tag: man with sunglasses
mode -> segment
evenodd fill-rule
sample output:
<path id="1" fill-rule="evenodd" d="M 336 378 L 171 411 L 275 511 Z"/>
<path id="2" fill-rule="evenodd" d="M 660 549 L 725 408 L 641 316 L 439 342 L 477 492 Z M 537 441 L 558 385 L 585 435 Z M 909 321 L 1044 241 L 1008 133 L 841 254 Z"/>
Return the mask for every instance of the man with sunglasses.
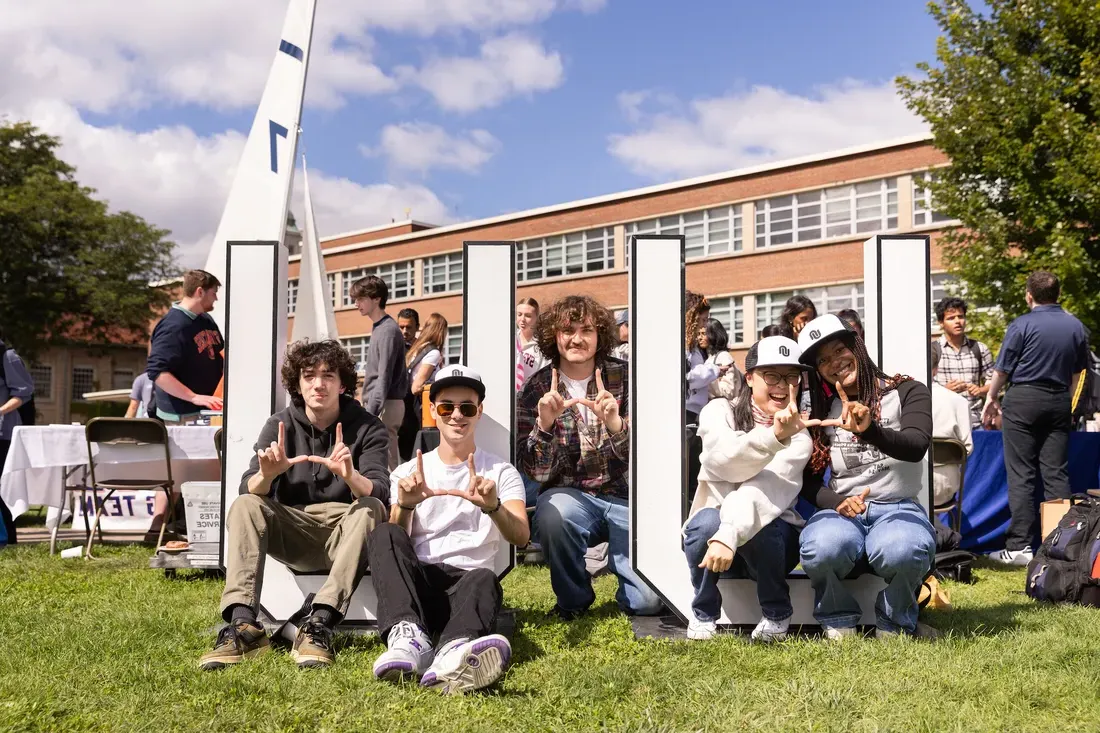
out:
<path id="1" fill-rule="evenodd" d="M 506 460 L 476 447 L 475 437 L 486 389 L 479 375 L 463 365 L 451 365 L 439 371 L 429 393 L 431 410 L 440 434 L 440 447 L 398 467 L 391 476 L 391 522 L 377 527 L 370 537 L 368 551 L 378 603 L 378 630 L 389 648 L 373 664 L 375 677 L 395 682 L 408 677 L 420 677 L 420 685 L 449 695 L 487 687 L 501 677 L 511 658 L 511 646 L 505 637 L 490 633 L 502 604 L 502 590 L 494 568 L 501 541 L 524 547 L 530 539 L 523 482 L 518 471 Z"/>

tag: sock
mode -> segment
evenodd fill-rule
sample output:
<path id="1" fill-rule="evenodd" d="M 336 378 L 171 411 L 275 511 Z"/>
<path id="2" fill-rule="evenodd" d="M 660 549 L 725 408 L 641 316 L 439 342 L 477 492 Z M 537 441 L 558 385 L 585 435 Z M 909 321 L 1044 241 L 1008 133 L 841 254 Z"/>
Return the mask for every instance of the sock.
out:
<path id="1" fill-rule="evenodd" d="M 312 608 L 311 617 L 330 629 L 334 629 L 341 619 L 341 614 L 334 608 L 330 606 L 322 604 L 315 604 Z"/>
<path id="2" fill-rule="evenodd" d="M 223 614 L 223 618 L 226 618 L 227 622 L 234 624 L 245 622 L 254 625 L 258 625 L 255 611 L 249 605 L 241 604 L 232 604 Z"/>

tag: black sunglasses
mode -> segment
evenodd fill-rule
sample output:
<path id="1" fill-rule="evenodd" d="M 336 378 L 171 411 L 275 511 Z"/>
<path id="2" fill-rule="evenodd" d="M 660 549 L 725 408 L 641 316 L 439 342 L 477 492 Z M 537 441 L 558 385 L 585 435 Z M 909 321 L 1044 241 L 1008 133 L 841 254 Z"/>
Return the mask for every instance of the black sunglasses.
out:
<path id="1" fill-rule="evenodd" d="M 450 416 L 457 408 L 461 415 L 468 418 L 475 417 L 478 413 L 478 405 L 466 402 L 458 404 L 447 402 L 440 402 L 435 405 L 438 415 L 445 418 Z"/>

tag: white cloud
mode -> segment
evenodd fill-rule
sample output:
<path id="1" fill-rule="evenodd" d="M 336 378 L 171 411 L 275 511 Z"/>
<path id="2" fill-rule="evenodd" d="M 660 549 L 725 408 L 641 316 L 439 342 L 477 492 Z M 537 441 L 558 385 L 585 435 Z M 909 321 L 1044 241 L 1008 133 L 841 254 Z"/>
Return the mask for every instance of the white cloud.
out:
<path id="1" fill-rule="evenodd" d="M 59 156 L 76 167 L 78 180 L 98 190 L 97 196 L 110 202 L 112 210 L 129 209 L 154 224 L 172 231 L 172 237 L 179 245 L 177 255 L 181 266 L 201 266 L 218 225 L 246 137 L 234 131 L 204 137 L 183 126 L 164 126 L 148 132 L 136 132 L 120 127 L 98 127 L 86 123 L 74 108 L 59 102 L 42 102 L 25 111 L 24 116 L 63 141 Z M 411 207 L 420 218 L 445 223 L 453 218 L 437 196 L 424 186 L 383 184 L 363 185 L 344 178 L 334 178 L 314 168 L 311 172 L 311 190 L 320 234 L 324 236 L 404 218 L 404 210 Z M 292 209 L 301 214 L 300 187 L 292 200 Z"/>
<path id="2" fill-rule="evenodd" d="M 478 57 L 434 58 L 418 70 L 406 67 L 397 70 L 399 78 L 422 87 L 430 93 L 441 107 L 449 111 L 468 112 L 498 105 L 509 96 L 550 90 L 560 85 L 564 79 L 564 69 L 560 54 L 546 50 L 540 42 L 526 36 L 514 33 L 489 40 L 482 45 Z"/>
<path id="3" fill-rule="evenodd" d="M 375 148 L 361 147 L 361 151 L 368 156 L 384 156 L 392 167 L 426 173 L 433 168 L 452 169 L 474 173 L 493 157 L 500 149 L 500 142 L 486 130 L 476 129 L 461 135 L 451 135 L 440 126 L 423 123 L 405 123 L 398 125 L 387 125 L 382 131 L 379 145 Z"/>
<path id="4" fill-rule="evenodd" d="M 626 92 L 618 100 L 626 118 L 637 128 L 632 132 L 610 136 L 609 152 L 636 173 L 650 177 L 691 176 L 799 156 L 927 131 L 926 124 L 906 108 L 891 83 L 876 85 L 849 80 L 821 88 L 807 97 L 763 85 L 721 97 L 695 100 L 681 110 L 667 97 L 647 92 Z"/>

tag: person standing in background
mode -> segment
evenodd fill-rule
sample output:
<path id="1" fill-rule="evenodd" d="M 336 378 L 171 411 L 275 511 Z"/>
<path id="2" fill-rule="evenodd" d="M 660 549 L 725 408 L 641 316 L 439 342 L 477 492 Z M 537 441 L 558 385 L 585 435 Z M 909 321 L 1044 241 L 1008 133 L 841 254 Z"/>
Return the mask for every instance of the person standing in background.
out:
<path id="1" fill-rule="evenodd" d="M 860 338 L 865 340 L 865 334 L 864 327 L 858 312 L 854 309 L 843 309 L 836 314 L 839 318 L 851 328 Z"/>
<path id="2" fill-rule="evenodd" d="M 711 383 L 708 389 L 708 399 L 714 399 L 720 397 L 731 399 L 740 392 L 739 384 L 743 379 L 736 367 L 734 359 L 728 348 L 728 335 L 722 323 L 716 319 L 710 318 L 700 332 L 699 345 L 707 354 L 706 363 L 728 369 L 722 376 Z"/>
<path id="3" fill-rule="evenodd" d="M 388 286 L 379 276 L 371 275 L 352 283 L 350 295 L 361 314 L 371 319 L 372 330 L 365 368 L 365 378 L 362 390 L 361 401 L 367 412 L 378 417 L 386 427 L 389 438 L 389 470 L 393 470 L 400 463 L 398 434 L 405 412 L 405 396 L 409 391 L 409 378 L 405 363 L 405 344 L 403 335 L 397 324 L 385 311 L 388 298 Z"/>
<path id="4" fill-rule="evenodd" d="M 943 334 L 935 344 L 941 350 L 940 367 L 936 380 L 948 389 L 961 395 L 968 400 L 972 427 L 981 427 L 982 411 L 994 367 L 994 361 L 990 349 L 984 344 L 969 338 L 966 334 L 968 304 L 958 297 L 945 297 L 935 305 L 935 313 Z"/>
<path id="5" fill-rule="evenodd" d="M 808 297 L 801 295 L 795 295 L 788 299 L 782 312 L 779 321 L 780 334 L 796 341 L 804 325 L 818 316 L 815 305 Z"/>
<path id="6" fill-rule="evenodd" d="M 629 361 L 630 357 L 630 334 L 629 309 L 624 309 L 616 318 L 616 322 L 618 329 L 618 334 L 619 344 L 612 351 L 611 355 L 624 361 Z"/>
<path id="7" fill-rule="evenodd" d="M 522 298 L 516 306 L 516 322 L 517 326 L 516 347 L 517 351 L 516 370 L 516 391 L 517 395 L 522 392 L 523 386 L 529 378 L 547 364 L 547 360 L 537 346 L 535 330 L 539 314 L 539 302 L 533 298 Z"/>
<path id="8" fill-rule="evenodd" d="M 1038 271 L 1028 276 L 1025 297 L 1031 311 L 1009 323 L 988 387 L 988 402 L 983 413 L 983 424 L 989 426 L 1001 414 L 1010 512 L 1011 516 L 1004 550 L 990 554 L 990 559 L 1006 565 L 1027 565 L 1033 557 L 1033 541 L 1038 529 L 1034 500 L 1038 489 L 1035 483 L 1037 462 L 1041 472 L 1046 499 L 1069 498 L 1068 446 L 1072 417 L 1071 397 L 1088 362 L 1088 331 L 1081 322 L 1058 306 L 1060 282 L 1053 273 Z M 1000 389 L 1007 384 L 1008 388 L 1001 408 Z"/>
<path id="9" fill-rule="evenodd" d="M 13 429 L 21 425 L 33 425 L 35 421 L 35 409 L 33 401 L 34 390 L 33 381 L 21 357 L 3 341 L 0 333 L 0 473 L 2 473 L 10 447 Z M 0 514 L 2 521 L 0 528 L 0 547 L 4 544 L 15 544 L 17 539 L 13 516 L 1 499 L 0 501 Z"/>
<path id="10" fill-rule="evenodd" d="M 172 306 L 154 328 L 145 372 L 155 386 L 156 416 L 167 423 L 182 424 L 195 421 L 202 410 L 222 410 L 222 399 L 213 395 L 223 375 L 224 361 L 223 357 L 224 341 L 218 325 L 208 314 L 214 310 L 221 282 L 213 275 L 202 270 L 189 270 L 183 277 L 183 298 Z"/>
<path id="11" fill-rule="evenodd" d="M 402 460 L 407 461 L 411 459 L 417 433 L 422 428 L 422 395 L 424 387 L 432 382 L 433 378 L 443 362 L 443 351 L 448 329 L 448 322 L 440 313 L 432 313 L 416 339 L 408 348 L 405 359 L 410 383 L 410 392 L 406 399 L 406 411 L 399 434 L 399 443 Z"/>
<path id="12" fill-rule="evenodd" d="M 411 347 L 417 336 L 420 329 L 420 318 L 418 312 L 414 309 L 410 308 L 406 308 L 399 311 L 397 318 L 397 324 L 402 334 L 406 348 L 406 350 Z"/>

